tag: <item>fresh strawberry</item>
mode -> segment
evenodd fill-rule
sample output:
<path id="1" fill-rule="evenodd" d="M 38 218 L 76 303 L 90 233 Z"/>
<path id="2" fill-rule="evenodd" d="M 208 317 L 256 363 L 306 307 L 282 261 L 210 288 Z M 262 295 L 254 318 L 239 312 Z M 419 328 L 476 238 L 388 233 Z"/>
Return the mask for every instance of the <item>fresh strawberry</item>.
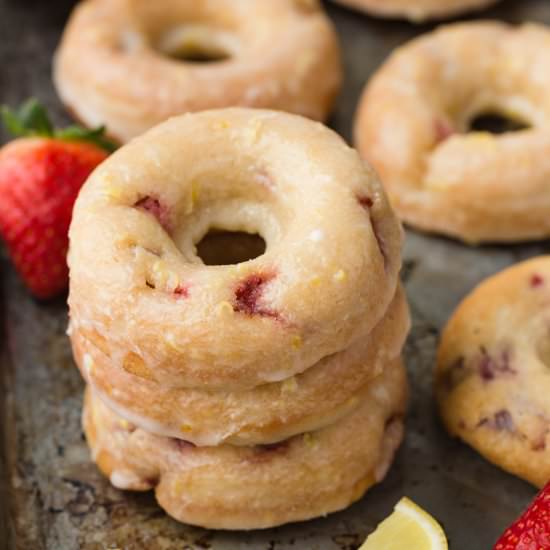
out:
<path id="1" fill-rule="evenodd" d="M 546 550 L 550 549 L 550 482 L 538 495 L 524 514 L 511 526 L 506 530 L 494 547 L 494 550 Z"/>
<path id="2" fill-rule="evenodd" d="M 43 107 L 33 99 L 16 112 L 2 107 L 2 119 L 7 129 L 18 138 L 0 149 L 0 233 L 17 270 L 33 294 L 42 299 L 52 297 L 65 289 L 68 282 L 68 272 L 66 260 L 68 245 L 68 232 L 74 203 L 81 187 L 95 167 L 105 159 L 114 146 L 103 137 L 103 128 L 89 131 L 73 126 L 60 130 L 54 130 Z"/>

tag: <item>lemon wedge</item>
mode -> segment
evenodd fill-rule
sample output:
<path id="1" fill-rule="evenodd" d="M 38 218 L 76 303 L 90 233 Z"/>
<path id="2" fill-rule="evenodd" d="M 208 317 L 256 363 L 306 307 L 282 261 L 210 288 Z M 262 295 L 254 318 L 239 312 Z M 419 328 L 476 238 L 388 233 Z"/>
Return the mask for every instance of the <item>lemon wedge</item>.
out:
<path id="1" fill-rule="evenodd" d="M 436 520 L 409 499 L 405 497 L 400 500 L 395 507 L 393 513 L 381 523 L 358 550 L 448 550 L 447 538 L 442 528 Z"/>

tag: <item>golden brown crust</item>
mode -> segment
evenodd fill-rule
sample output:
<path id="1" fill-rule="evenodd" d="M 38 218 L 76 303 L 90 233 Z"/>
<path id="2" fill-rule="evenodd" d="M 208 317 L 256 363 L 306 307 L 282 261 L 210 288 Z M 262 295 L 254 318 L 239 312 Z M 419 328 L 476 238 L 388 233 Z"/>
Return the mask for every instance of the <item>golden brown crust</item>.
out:
<path id="1" fill-rule="evenodd" d="M 550 372 L 550 316 L 548 307 L 550 303 L 550 256 L 543 256 L 516 265 L 484 281 L 459 305 L 445 328 L 438 353 L 436 377 L 436 390 L 442 417 L 450 433 L 459 437 L 479 451 L 486 458 L 502 468 L 540 487 L 550 479 Z"/>
<path id="2" fill-rule="evenodd" d="M 173 115 L 236 105 L 283 110 L 322 120 L 328 116 L 341 85 L 342 75 L 339 47 L 334 29 L 317 1 L 281 0 L 245 0 L 196 2 L 192 0 L 89 0 L 79 3 L 70 19 L 55 58 L 54 81 L 64 103 L 88 126 L 106 124 L 109 133 L 123 143 Z M 230 59 L 212 63 L 193 63 L 170 58 L 164 53 L 181 48 L 200 49 L 225 52 Z"/>
<path id="3" fill-rule="evenodd" d="M 363 157 L 370 161 L 380 175 L 398 215 L 406 222 L 423 230 L 451 235 L 469 242 L 492 241 L 514 241 L 547 237 L 550 233 L 550 196 L 547 183 L 550 178 L 550 102 L 546 91 L 550 85 L 550 33 L 546 27 L 531 24 L 517 27 L 495 22 L 476 22 L 447 26 L 416 39 L 395 51 L 366 87 L 356 116 L 355 127 L 356 144 Z M 497 136 L 483 132 L 468 132 L 471 119 L 484 112 L 497 112 L 527 123 L 529 129 Z"/>
<path id="4" fill-rule="evenodd" d="M 158 435 L 183 438 L 198 445 L 216 445 L 224 442 L 236 445 L 267 444 L 286 439 L 297 434 L 318 429 L 333 423 L 354 410 L 361 402 L 371 380 L 380 374 L 387 362 L 399 355 L 409 328 L 409 315 L 404 291 L 400 288 L 382 321 L 366 336 L 346 350 L 325 358 L 301 374 L 281 382 L 267 384 L 242 392 L 217 392 L 166 388 L 148 379 L 149 372 L 128 373 L 111 365 L 108 357 L 92 344 L 80 332 L 71 334 L 75 359 L 84 377 L 98 395 L 116 412 L 140 427 Z"/>
<path id="5" fill-rule="evenodd" d="M 374 381 L 362 404 L 351 414 L 331 426 L 318 431 L 297 436 L 280 444 L 266 447 L 234 447 L 227 445 L 212 447 L 196 447 L 174 439 L 155 436 L 131 425 L 116 415 L 88 390 L 84 415 L 84 427 L 94 457 L 102 471 L 120 488 L 135 490 L 155 488 L 158 501 L 167 512 L 178 520 L 211 528 L 236 529 L 264 528 L 323 515 L 343 508 L 360 497 L 373 484 L 383 479 L 401 440 L 403 431 L 402 420 L 406 404 L 407 387 L 405 372 L 399 359 L 387 366 L 383 374 Z"/>
<path id="6" fill-rule="evenodd" d="M 431 19 L 438 19 L 449 18 L 467 12 L 481 10 L 495 3 L 500 0 L 334 0 L 337 2 L 352 8 L 360 10 L 375 16 L 390 18 L 407 19 L 418 24 Z"/>
<path id="7" fill-rule="evenodd" d="M 401 229 L 374 174 L 336 134 L 319 124 L 294 115 L 249 109 L 227 109 L 182 116 L 168 121 L 117 151 L 95 171 L 83 188 L 76 203 L 70 231 L 70 296 L 71 332 L 80 333 L 108 355 L 113 366 L 143 375 L 169 387 L 231 391 L 248 389 L 264 383 L 280 381 L 305 371 L 324 357 L 347 348 L 355 339 L 369 332 L 380 321 L 395 294 L 400 265 Z M 262 256 L 236 265 L 204 266 L 194 247 L 211 227 L 262 234 L 268 246 Z"/>

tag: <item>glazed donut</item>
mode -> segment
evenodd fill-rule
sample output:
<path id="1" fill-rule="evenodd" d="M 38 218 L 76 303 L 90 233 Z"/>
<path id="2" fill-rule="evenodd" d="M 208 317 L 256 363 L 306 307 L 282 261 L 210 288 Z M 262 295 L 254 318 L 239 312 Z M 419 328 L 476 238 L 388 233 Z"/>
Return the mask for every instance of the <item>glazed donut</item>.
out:
<path id="1" fill-rule="evenodd" d="M 84 415 L 84 428 L 95 462 L 117 488 L 135 490 L 148 490 L 154 488 L 160 505 L 173 517 L 184 522 L 210 528 L 235 529 L 263 528 L 324 515 L 343 508 L 361 497 L 368 488 L 384 478 L 403 435 L 403 418 L 407 396 L 406 375 L 399 359 L 384 368 L 384 373 L 373 382 L 361 405 L 351 414 L 333 425 L 316 432 L 302 434 L 277 445 L 252 447 L 236 447 L 229 445 L 213 447 L 196 447 L 180 440 L 153 435 L 134 426 L 117 416 L 88 390 Z"/>
<path id="2" fill-rule="evenodd" d="M 174 115 L 237 105 L 288 111 L 323 121 L 330 112 L 342 80 L 340 54 L 336 33 L 317 0 L 202 0 L 89 0 L 79 4 L 70 19 L 54 61 L 54 80 L 60 97 L 77 118 L 90 127 L 106 124 L 109 134 L 123 143 Z M 188 59 L 195 55 L 218 62 L 198 63 Z"/>
<path id="3" fill-rule="evenodd" d="M 156 383 L 111 366 L 109 358 L 79 334 L 71 334 L 75 359 L 84 377 L 94 391 L 113 411 L 150 433 L 184 439 L 197 445 L 217 445 L 224 443 L 239 445 L 270 444 L 304 432 L 312 431 L 334 423 L 359 406 L 368 383 L 382 372 L 383 366 L 400 354 L 409 328 L 408 308 L 403 290 L 399 287 L 398 292 L 383 319 L 368 336 L 345 350 L 327 357 L 297 376 L 284 381 L 267 384 L 242 392 L 217 392 L 164 388 Z"/>
<path id="4" fill-rule="evenodd" d="M 378 17 L 407 19 L 413 22 L 420 23 L 430 19 L 439 19 L 451 17 L 471 11 L 483 9 L 497 2 L 499 0 L 334 0 L 338 3 L 367 13 Z"/>
<path id="5" fill-rule="evenodd" d="M 531 24 L 515 27 L 493 21 L 452 25 L 419 38 L 397 50 L 373 78 L 362 96 L 355 123 L 355 140 L 360 153 L 371 162 L 383 181 L 397 213 L 405 222 L 423 230 L 451 235 L 472 243 L 483 241 L 515 241 L 550 236 L 550 97 L 547 92 L 550 86 L 550 33 L 546 27 Z M 497 136 L 486 132 L 467 132 L 471 122 L 478 116 L 487 113 L 502 114 L 530 125 L 529 129 Z"/>
<path id="6" fill-rule="evenodd" d="M 227 391 L 242 390 L 298 375 L 328 355 L 342 351 L 359 338 L 365 337 L 381 319 L 395 294 L 399 269 L 402 231 L 374 174 L 342 139 L 322 125 L 295 115 L 236 108 L 183 115 L 159 126 L 112 154 L 89 178 L 76 201 L 70 232 L 70 332 L 81 335 L 108 356 L 112 365 L 169 387 Z M 265 254 L 237 265 L 205 266 L 196 253 L 196 245 L 211 228 L 260 234 L 267 241 Z"/>
<path id="7" fill-rule="evenodd" d="M 550 309 L 550 256 L 543 256 L 516 265 L 486 280 L 463 301 L 453 315 L 443 333 L 437 360 L 436 389 L 442 416 L 449 432 L 465 441 L 489 460 L 504 469 L 540 487 L 550 479 Z"/>

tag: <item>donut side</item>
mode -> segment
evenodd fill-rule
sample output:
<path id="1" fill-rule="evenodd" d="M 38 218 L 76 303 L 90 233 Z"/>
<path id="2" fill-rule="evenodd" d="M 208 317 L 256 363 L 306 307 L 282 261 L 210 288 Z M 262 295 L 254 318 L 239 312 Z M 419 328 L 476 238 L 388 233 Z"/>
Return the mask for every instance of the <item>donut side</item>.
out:
<path id="1" fill-rule="evenodd" d="M 361 403 L 371 381 L 382 372 L 386 364 L 400 354 L 409 328 L 410 321 L 404 291 L 400 288 L 388 311 L 372 332 L 362 337 L 348 349 L 325 358 L 304 373 L 276 383 L 267 384 L 242 392 L 186 390 L 167 388 L 147 378 L 147 373 L 136 370 L 123 371 L 112 365 L 105 354 L 79 333 L 71 334 L 75 359 L 85 380 L 99 397 L 120 415 L 143 429 L 155 434 L 185 439 L 197 445 L 218 445 L 224 443 L 236 445 L 271 444 L 304 432 L 319 429 L 332 424 L 350 413 Z"/>
<path id="2" fill-rule="evenodd" d="M 356 411 L 328 428 L 300 435 L 272 446 L 236 447 L 225 445 L 214 447 L 197 447 L 179 440 L 155 436 L 137 428 L 114 414 L 88 389 L 83 419 L 85 432 L 95 461 L 116 487 L 132 490 L 147 490 L 154 487 L 160 505 L 171 515 L 180 521 L 209 528 L 234 529 L 250 529 L 265 528 L 327 514 L 345 507 L 362 496 L 367 489 L 384 478 L 403 435 L 402 422 L 407 396 L 405 371 L 399 361 L 394 361 L 372 385 L 371 394 Z"/>
<path id="3" fill-rule="evenodd" d="M 334 0 L 338 3 L 367 13 L 376 16 L 385 18 L 406 19 L 415 23 L 422 23 L 428 20 L 450 18 L 461 14 L 484 9 L 498 2 L 499 0 L 418 0 L 412 2 L 409 0 Z"/>

